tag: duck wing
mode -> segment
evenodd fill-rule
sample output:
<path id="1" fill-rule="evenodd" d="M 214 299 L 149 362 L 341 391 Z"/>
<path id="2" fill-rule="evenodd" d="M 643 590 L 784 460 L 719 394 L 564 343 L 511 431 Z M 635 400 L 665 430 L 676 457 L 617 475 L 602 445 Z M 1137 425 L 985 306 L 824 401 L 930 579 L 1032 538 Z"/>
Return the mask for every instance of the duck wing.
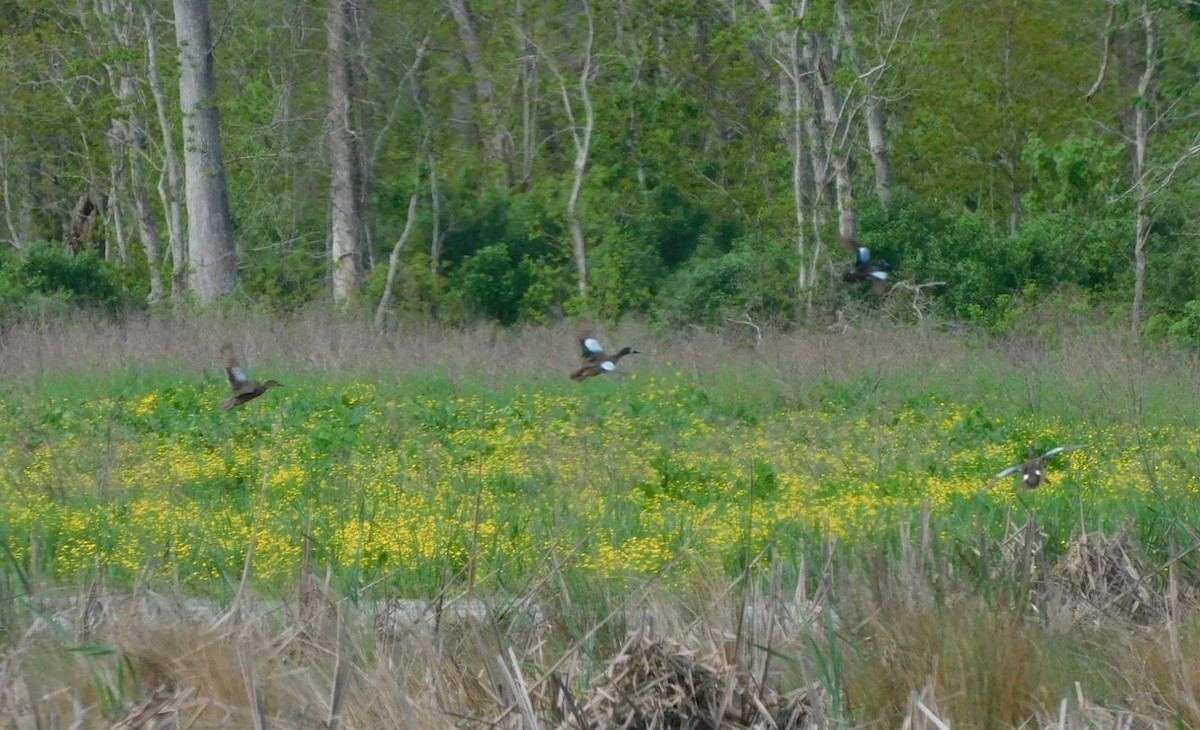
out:
<path id="1" fill-rule="evenodd" d="M 1026 464 L 1019 464 L 1008 467 L 999 473 L 985 486 L 979 491 L 981 493 L 989 490 L 1002 481 L 1003 479 L 1023 470 Z"/>
<path id="2" fill-rule="evenodd" d="M 1040 458 L 1043 460 L 1060 454 L 1065 454 L 1083 448 L 1083 445 L 1070 445 L 1066 446 L 1062 446 L 1053 448 L 1044 453 Z"/>
<path id="3" fill-rule="evenodd" d="M 864 246 L 854 238 L 850 236 L 842 236 L 838 239 L 842 246 L 846 248 L 855 255 L 856 266 L 864 266 L 870 261 L 870 252 L 868 248 Z"/>
<path id="4" fill-rule="evenodd" d="M 600 342 L 592 336 L 585 336 L 580 339 L 581 353 L 584 362 L 588 362 L 604 358 L 604 351 Z"/>
<path id="5" fill-rule="evenodd" d="M 248 375 L 241 367 L 238 361 L 231 345 L 227 344 L 222 347 L 222 351 L 225 357 L 226 367 L 226 373 L 232 390 L 236 393 L 240 392 L 252 385 Z"/>

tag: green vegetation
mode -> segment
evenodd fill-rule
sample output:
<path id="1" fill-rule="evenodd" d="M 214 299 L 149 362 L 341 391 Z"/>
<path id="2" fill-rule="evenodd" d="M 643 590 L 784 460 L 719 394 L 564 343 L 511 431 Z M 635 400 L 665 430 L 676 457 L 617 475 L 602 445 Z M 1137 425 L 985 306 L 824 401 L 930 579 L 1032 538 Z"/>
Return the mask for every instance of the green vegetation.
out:
<path id="1" fill-rule="evenodd" d="M 820 726 L 894 725 L 929 712 L 962 726 L 1014 726 L 1061 712 L 1087 719 L 1101 704 L 1188 726 L 1195 688 L 1169 679 L 1195 669 L 1194 586 L 1200 584 L 1195 413 L 1199 411 L 1194 362 L 1179 353 L 1137 350 L 1086 318 L 1042 320 L 1039 336 L 1006 339 L 903 325 L 838 332 L 766 333 L 757 347 L 729 345 L 736 329 L 664 337 L 634 326 L 606 332 L 606 344 L 631 343 L 643 352 L 622 363 L 629 374 L 569 382 L 577 347 L 571 327 L 404 329 L 384 334 L 316 311 L 288 320 L 211 314 L 198 317 L 44 317 L 6 323 L 0 426 L 0 615 L 11 666 L 45 699 L 28 705 L 38 718 L 130 719 L 152 711 L 220 727 L 262 717 L 323 717 L 336 705 L 362 725 L 454 726 L 458 717 L 495 717 L 524 695 L 529 726 L 602 721 L 625 664 L 709 673 L 761 693 L 763 705 L 816 713 Z M 227 413 L 220 349 L 231 323 L 250 375 L 279 378 L 284 386 Z M 1049 463 L 1049 484 L 1023 494 L 1008 482 L 980 494 L 994 473 L 1020 459 L 1028 443 L 1086 445 Z M 474 674 L 498 657 L 526 679 L 495 688 Z M 667 701 L 647 688 L 685 679 L 663 674 L 624 689 L 641 702 Z M 549 683 L 575 698 L 574 714 L 546 696 Z M 330 698 L 318 709 L 300 698 Z"/>
<path id="2" fill-rule="evenodd" d="M 893 282 L 929 286 L 917 314 L 1009 332 L 1027 310 L 1059 297 L 1126 318 L 1134 300 L 1138 230 L 1146 260 L 1145 298 L 1135 313 L 1153 336 L 1194 347 L 1200 284 L 1194 179 L 1199 23 L 1189 3 L 999 2 L 840 0 L 821 3 L 588 3 L 596 35 L 587 95 L 595 117 L 576 211 L 586 252 L 588 296 L 581 297 L 567 206 L 576 177 L 574 139 L 583 132 L 583 90 L 575 76 L 586 47 L 578 2 L 543 2 L 535 15 L 496 0 L 454 0 L 455 13 L 415 0 L 390 0 L 355 7 L 352 112 L 362 229 L 357 296 L 366 310 L 379 303 L 391 248 L 406 225 L 409 196 L 417 195 L 415 224 L 400 254 L 391 319 L 542 324 L 582 312 L 612 323 L 630 315 L 673 327 L 751 317 L 758 324 L 826 323 L 867 296 L 844 286 L 837 275 L 850 262 L 835 243 L 841 209 L 856 216 L 855 233 L 890 269 Z M 0 22 L 0 172 L 5 193 L 0 230 L 0 311 L 42 309 L 47 302 L 142 307 L 156 275 L 173 303 L 186 301 L 185 240 L 172 241 L 169 204 L 183 199 L 170 185 L 168 160 L 183 152 L 172 19 L 133 3 L 77 8 L 36 0 L 4 3 Z M 217 94 L 238 260 L 236 298 L 253 306 L 291 312 L 330 296 L 327 38 L 322 34 L 327 6 L 270 1 L 212 7 L 222 29 L 216 44 Z M 47 246 L 100 252 L 71 265 L 50 261 Z M 1139 113 L 1145 113 L 1144 161 L 1133 155 Z M 887 166 L 869 137 L 874 102 Z M 797 110 L 786 69 L 799 62 Z M 1145 27 L 1154 27 L 1155 51 L 1144 53 Z M 143 227 L 157 232 L 158 251 L 147 249 Z M 130 177 L 134 158 L 145 166 L 145 181 Z M 821 179 L 795 183 L 794 174 L 808 170 Z M 822 102 L 828 94 L 839 113 L 831 119 Z M 801 58 L 788 56 L 793 30 Z"/>
<path id="3" fill-rule="evenodd" d="M 1041 515 L 1052 558 L 1077 530 L 1111 530 L 1132 518 L 1144 528 L 1139 538 L 1161 556 L 1182 524 L 1197 524 L 1196 434 L 1164 413 L 1127 411 L 1083 398 L 1097 383 L 1087 376 L 1061 387 L 1038 378 L 1026 386 L 1043 403 L 1034 409 L 994 382 L 949 382 L 952 373 L 922 372 L 917 364 L 896 370 L 886 383 L 872 370 L 835 382 L 777 383 L 767 368 L 654 360 L 628 364 L 636 373 L 577 386 L 556 372 L 515 373 L 499 385 L 419 371 L 378 382 L 306 372 L 293 364 L 258 360 L 255 372 L 284 371 L 284 387 L 228 414 L 217 409 L 229 386 L 215 365 L 205 381 L 160 371 L 115 370 L 106 382 L 51 373 L 1 403 L 0 535 L 15 569 L 67 584 L 97 574 L 114 586 L 173 584 L 192 592 L 221 594 L 236 583 L 252 545 L 251 576 L 258 587 L 270 593 L 292 585 L 306 548 L 343 583 L 409 596 L 435 596 L 447 575 L 461 575 L 469 563 L 495 587 L 529 581 L 546 551 L 575 551 L 575 569 L 603 578 L 654 575 L 675 559 L 735 576 L 749 556 L 766 549 L 790 565 L 828 538 L 850 547 L 896 544 L 898 525 L 913 522 L 927 502 L 945 550 L 954 552 L 1005 529 L 1003 516 Z M 1088 448 L 1051 463 L 1051 486 L 1014 498 L 1010 484 L 978 495 L 992 474 L 1022 457 L 1029 442 L 1043 447 L 1079 442 Z M 993 347 L 982 342 L 954 355 L 988 357 Z M 1016 380 L 1018 369 L 973 375 Z M 1169 395 L 1161 390 L 1146 395 L 1164 405 Z"/>
<path id="4" fill-rule="evenodd" d="M 1197 536 L 1196 364 L 1178 353 L 1133 351 L 1086 319 L 1057 323 L 1069 336 L 1002 339 L 904 326 L 836 333 L 767 331 L 758 347 L 729 345 L 732 331 L 665 337 L 631 326 L 605 333 L 605 344 L 634 343 L 643 353 L 621 363 L 629 374 L 570 382 L 577 347 L 572 327 L 372 330 L 315 312 L 288 321 L 225 316 L 13 321 L 6 326 L 0 418 L 0 613 L 10 665 L 43 694 L 81 703 L 34 702 L 38 718 L 118 719 L 191 708 L 207 727 L 243 723 L 252 712 L 314 718 L 340 706 L 361 727 L 403 721 L 436 728 L 510 711 L 513 693 L 525 697 L 534 727 L 603 716 L 621 665 L 686 667 L 753 687 L 769 673 L 762 703 L 820 714 L 822 726 L 895 725 L 928 712 L 962 725 L 1010 727 L 1057 713 L 1063 697 L 1073 718 L 1093 717 L 1094 702 L 1188 725 L 1191 690 L 1168 680 L 1194 668 L 1193 587 L 1200 582 Z M 218 350 L 230 321 L 250 375 L 279 378 L 285 385 L 227 413 L 217 408 L 227 391 Z M 996 472 L 1022 458 L 1029 442 L 1086 446 L 1049 464 L 1047 485 L 1019 495 L 1009 482 L 979 493 Z M 498 690 L 462 668 L 491 667 L 497 655 L 526 679 Z M 546 686 L 558 682 L 580 707 L 574 714 L 546 697 Z M 648 626 L 670 641 L 626 643 L 626 633 Z"/>

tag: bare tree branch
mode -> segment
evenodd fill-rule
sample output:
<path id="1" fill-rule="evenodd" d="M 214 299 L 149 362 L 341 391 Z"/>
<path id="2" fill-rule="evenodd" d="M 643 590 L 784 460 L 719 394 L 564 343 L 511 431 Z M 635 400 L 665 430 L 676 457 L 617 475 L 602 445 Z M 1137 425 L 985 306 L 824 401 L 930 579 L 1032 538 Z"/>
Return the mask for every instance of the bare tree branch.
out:
<path id="1" fill-rule="evenodd" d="M 1117 11 L 1117 0 L 1109 0 L 1109 12 L 1105 27 L 1103 53 L 1097 79 L 1085 96 L 1085 100 L 1090 102 L 1101 86 L 1105 78 L 1112 53 L 1112 40 Z"/>

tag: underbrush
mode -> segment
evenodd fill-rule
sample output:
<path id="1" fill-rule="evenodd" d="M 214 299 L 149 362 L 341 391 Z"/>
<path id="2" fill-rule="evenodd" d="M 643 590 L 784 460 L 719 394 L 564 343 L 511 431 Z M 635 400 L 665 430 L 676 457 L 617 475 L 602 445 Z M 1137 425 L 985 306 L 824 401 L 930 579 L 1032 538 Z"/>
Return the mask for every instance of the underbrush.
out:
<path id="1" fill-rule="evenodd" d="M 542 555 L 540 579 L 506 594 L 460 583 L 428 601 L 370 600 L 310 565 L 280 599 L 256 599 L 248 590 L 226 605 L 139 590 L 114 592 L 98 582 L 77 590 L 50 590 L 4 603 L 5 651 L 0 670 L 0 714 L 24 726 L 205 727 L 338 727 L 673 728 L 976 727 L 1103 728 L 1195 726 L 1198 631 L 1194 598 L 1180 587 L 1176 559 L 1162 566 L 1147 562 L 1128 532 L 1082 534 L 1057 564 L 1045 559 L 1043 534 L 1032 520 L 997 541 L 980 543 L 990 572 L 987 592 L 935 549 L 937 524 L 905 529 L 899 555 L 829 544 L 799 565 L 800 577 L 794 584 L 767 551 L 755 555 L 736 579 L 677 565 L 655 576 L 603 588 L 575 580 L 553 554 Z"/>

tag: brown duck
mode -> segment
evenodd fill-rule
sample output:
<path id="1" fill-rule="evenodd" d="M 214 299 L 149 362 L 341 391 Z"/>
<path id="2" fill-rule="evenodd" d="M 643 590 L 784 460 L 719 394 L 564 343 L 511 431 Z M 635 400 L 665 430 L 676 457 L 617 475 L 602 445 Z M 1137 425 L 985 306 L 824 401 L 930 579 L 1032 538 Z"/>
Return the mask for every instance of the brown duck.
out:
<path id="1" fill-rule="evenodd" d="M 1038 457 L 1035 446 L 1029 445 L 1029 459 L 1023 463 L 1010 466 L 999 473 L 980 491 L 987 491 L 1005 478 L 1019 472 L 1023 476 L 1017 489 L 1024 491 L 1035 489 L 1045 481 L 1044 463 L 1046 459 L 1062 454 L 1068 453 L 1084 447 L 1080 445 L 1061 446 L 1052 448 Z"/>
<path id="2" fill-rule="evenodd" d="M 231 344 L 226 343 L 221 349 L 225 359 L 227 376 L 232 390 L 232 395 L 221 403 L 221 410 L 227 410 L 245 403 L 261 395 L 272 387 L 282 385 L 273 379 L 262 383 L 252 382 L 239 364 Z"/>
<path id="3" fill-rule="evenodd" d="M 591 377 L 618 372 L 616 363 L 625 356 L 631 354 L 638 354 L 638 351 L 628 346 L 621 348 L 618 352 L 611 356 L 606 355 L 599 341 L 590 335 L 584 334 L 580 339 L 582 362 L 582 367 L 571 373 L 570 378 L 576 381 L 582 381 Z"/>
<path id="4" fill-rule="evenodd" d="M 855 254 L 855 262 L 853 267 L 844 271 L 842 277 L 844 281 L 855 284 L 870 281 L 876 294 L 882 294 L 886 289 L 888 278 L 888 273 L 870 262 L 870 250 L 851 236 L 841 236 L 840 243 Z"/>

